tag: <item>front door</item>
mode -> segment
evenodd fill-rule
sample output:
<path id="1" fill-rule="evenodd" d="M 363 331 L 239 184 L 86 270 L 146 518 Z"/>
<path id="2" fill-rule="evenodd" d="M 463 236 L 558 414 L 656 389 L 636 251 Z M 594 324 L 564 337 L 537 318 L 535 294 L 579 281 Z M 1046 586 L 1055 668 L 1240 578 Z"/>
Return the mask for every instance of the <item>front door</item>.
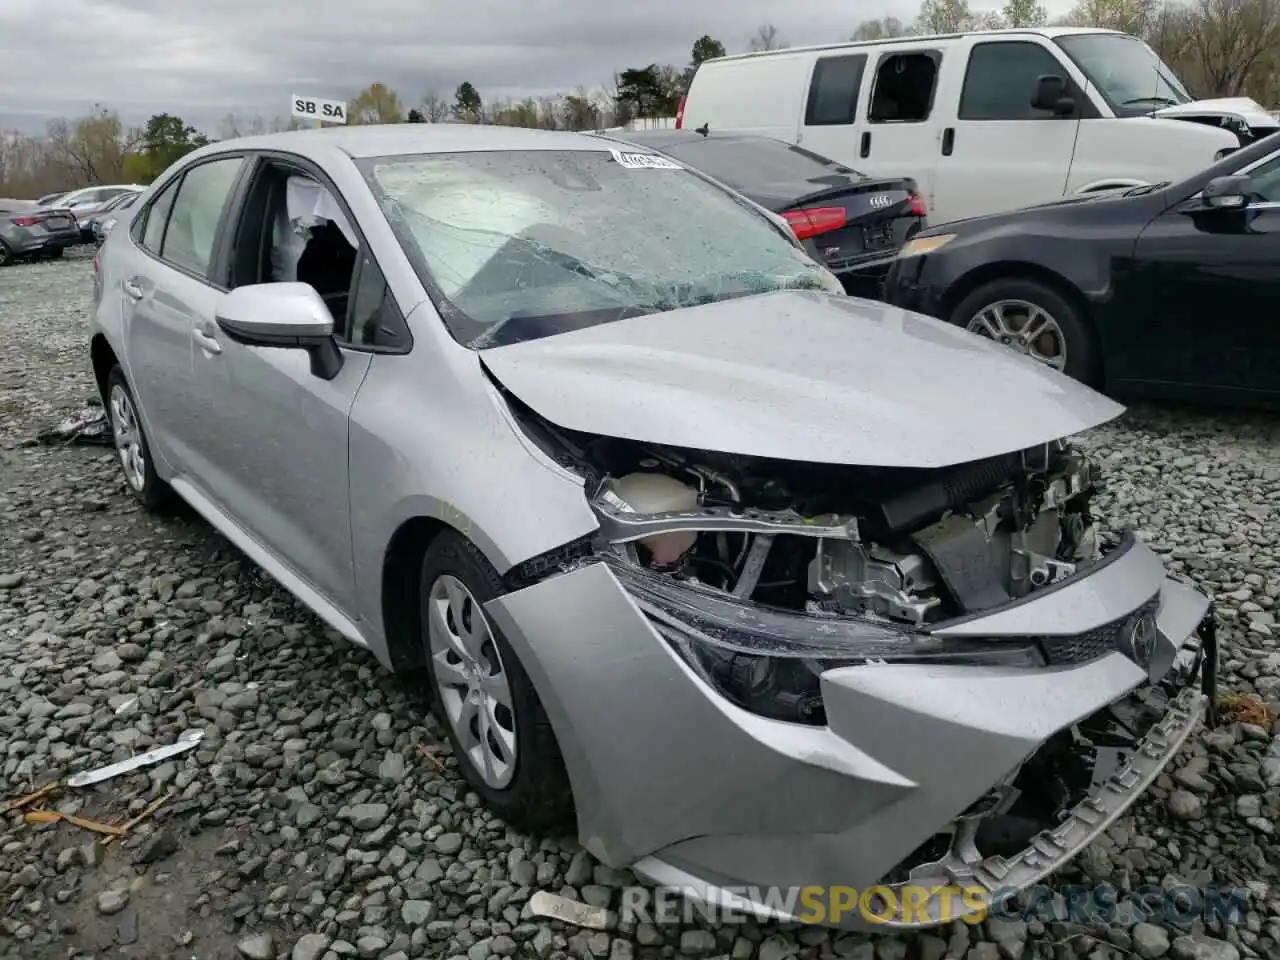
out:
<path id="1" fill-rule="evenodd" d="M 943 127 L 934 187 L 941 206 L 930 222 L 937 223 L 1015 209 L 1062 198 L 1068 179 L 1082 104 L 1066 118 L 1030 106 L 1040 75 L 1071 76 L 1047 47 L 1031 39 L 982 41 L 974 43 L 969 52 L 958 102 L 939 104 L 939 124 Z"/>
<path id="2" fill-rule="evenodd" d="M 1280 154 L 1276 154 L 1251 170 L 1250 202 L 1244 209 L 1206 209 L 1196 196 L 1155 218 L 1139 237 L 1135 250 L 1133 278 L 1148 292 L 1152 308 L 1139 329 L 1133 329 L 1127 343 L 1128 366 L 1136 378 L 1161 382 L 1202 384 L 1228 395 L 1244 391 L 1280 392 L 1280 242 Z"/>
<path id="3" fill-rule="evenodd" d="M 355 610 L 349 505 L 348 436 L 350 410 L 370 365 L 371 354 L 351 347 L 347 334 L 348 305 L 359 239 L 336 204 L 326 203 L 325 214 L 344 217 L 341 228 L 328 219 L 312 234 L 299 265 L 287 264 L 300 281 L 314 283 L 335 314 L 335 328 L 344 360 L 337 377 L 327 381 L 312 373 L 308 354 L 300 350 L 243 346 L 224 335 L 216 325 L 216 307 L 207 317 L 194 357 L 194 382 L 203 406 L 218 412 L 197 433 L 203 492 L 291 571 L 348 616 Z M 232 225 L 235 255 L 225 267 L 225 285 L 231 288 L 270 281 L 273 265 L 280 268 L 282 257 L 297 256 L 299 245 L 267 225 L 281 223 L 306 234 L 317 219 L 319 184 L 274 161 L 261 160 Z M 306 211 L 286 209 L 288 200 L 310 199 Z M 311 276 L 310 263 L 321 264 L 322 277 Z"/>

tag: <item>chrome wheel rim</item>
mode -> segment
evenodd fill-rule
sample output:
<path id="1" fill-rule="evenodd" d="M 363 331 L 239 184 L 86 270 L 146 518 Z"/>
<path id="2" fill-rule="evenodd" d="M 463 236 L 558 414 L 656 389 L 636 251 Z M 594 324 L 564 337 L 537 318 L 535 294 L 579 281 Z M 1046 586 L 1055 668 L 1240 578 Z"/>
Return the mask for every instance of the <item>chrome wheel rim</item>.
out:
<path id="1" fill-rule="evenodd" d="M 112 387 L 109 400 L 111 425 L 115 444 L 128 485 L 136 492 L 141 493 L 145 485 L 146 469 L 146 458 L 141 431 L 132 402 L 126 390 L 118 384 Z"/>
<path id="2" fill-rule="evenodd" d="M 428 599 L 428 639 L 437 694 L 459 745 L 488 787 L 504 789 L 514 777 L 517 745 L 511 687 L 494 637 L 479 604 L 459 579 L 446 573 L 434 581 Z"/>
<path id="3" fill-rule="evenodd" d="M 1060 371 L 1065 369 L 1067 358 L 1066 339 L 1057 320 L 1043 307 L 1025 300 L 1005 299 L 988 305 L 973 316 L 965 329 L 988 338 Z"/>

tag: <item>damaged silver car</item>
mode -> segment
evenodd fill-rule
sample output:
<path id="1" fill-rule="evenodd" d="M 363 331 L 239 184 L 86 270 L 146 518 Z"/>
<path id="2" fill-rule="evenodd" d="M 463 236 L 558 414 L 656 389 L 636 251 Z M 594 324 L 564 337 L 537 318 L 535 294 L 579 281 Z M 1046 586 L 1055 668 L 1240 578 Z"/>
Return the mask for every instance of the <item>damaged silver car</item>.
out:
<path id="1" fill-rule="evenodd" d="M 1068 861 L 1133 802 L 1167 763 L 1211 703 L 1217 647 L 1207 598 L 1166 577 L 1159 557 L 1132 536 L 1100 537 L 1091 508 L 1099 470 L 1068 438 L 1117 416 L 1123 408 L 1058 373 L 945 323 L 852 297 L 767 212 L 680 164 L 591 136 L 464 126 L 407 125 L 306 131 L 223 142 L 191 153 L 151 186 L 129 228 L 111 231 L 99 256 L 90 354 L 129 488 L 149 508 L 177 493 L 331 626 L 397 671 L 423 667 L 462 774 L 498 815 L 537 828 L 575 815 L 581 842 L 601 861 L 704 900 L 781 918 L 792 915 L 760 891 L 819 887 L 980 889 L 969 910 L 1029 886 Z M 924 926 L 957 914 L 937 897 L 879 925 Z"/>

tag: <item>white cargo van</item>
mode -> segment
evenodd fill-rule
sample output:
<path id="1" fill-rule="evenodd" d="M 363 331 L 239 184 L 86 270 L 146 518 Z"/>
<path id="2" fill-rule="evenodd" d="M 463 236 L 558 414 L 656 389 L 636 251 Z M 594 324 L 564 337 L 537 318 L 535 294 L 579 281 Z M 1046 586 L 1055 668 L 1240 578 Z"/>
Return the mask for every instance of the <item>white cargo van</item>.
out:
<path id="1" fill-rule="evenodd" d="M 733 55 L 706 61 L 698 67 L 677 117 L 677 127 L 750 131 L 791 141 L 873 176 L 914 177 L 929 202 L 929 220 L 933 224 L 1050 201 L 1078 193 L 1178 179 L 1204 168 L 1229 151 L 1277 129 L 1277 121 L 1250 98 L 1194 102 L 1175 75 L 1141 39 L 1113 31 L 1079 28 L 1044 28 L 905 38 Z"/>

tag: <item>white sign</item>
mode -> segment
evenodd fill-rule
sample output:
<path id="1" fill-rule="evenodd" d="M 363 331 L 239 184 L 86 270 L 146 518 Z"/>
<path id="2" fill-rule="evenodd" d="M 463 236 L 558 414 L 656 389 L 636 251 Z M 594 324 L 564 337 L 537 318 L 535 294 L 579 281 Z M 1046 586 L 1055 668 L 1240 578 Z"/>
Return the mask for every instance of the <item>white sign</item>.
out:
<path id="1" fill-rule="evenodd" d="M 626 152 L 611 150 L 612 157 L 620 165 L 628 169 L 683 169 L 680 165 L 664 157 L 653 154 Z"/>
<path id="2" fill-rule="evenodd" d="M 347 103 L 341 101 L 329 100 L 297 95 L 293 95 L 291 115 L 298 118 L 333 123 L 346 124 Z"/>

